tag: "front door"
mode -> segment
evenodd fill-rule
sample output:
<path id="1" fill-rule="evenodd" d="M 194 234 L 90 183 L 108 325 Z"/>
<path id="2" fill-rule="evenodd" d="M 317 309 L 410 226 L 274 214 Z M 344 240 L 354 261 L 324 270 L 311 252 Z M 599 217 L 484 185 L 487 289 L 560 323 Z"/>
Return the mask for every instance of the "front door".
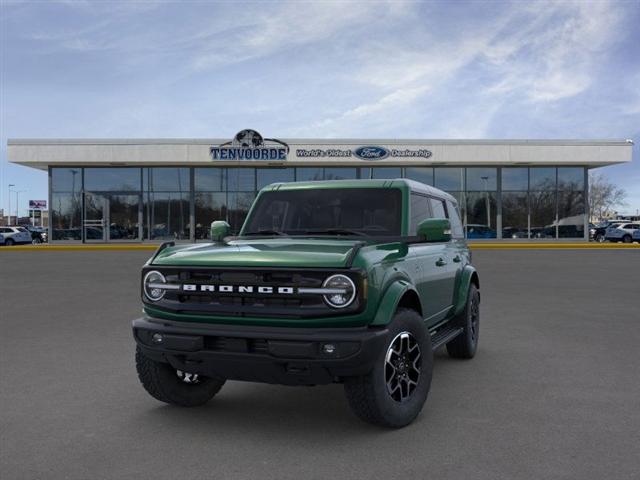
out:
<path id="1" fill-rule="evenodd" d="M 136 194 L 102 193 L 85 193 L 84 238 L 86 242 L 133 241 L 139 241 L 141 237 L 141 223 L 142 213 L 141 208 L 142 204 L 140 195 Z"/>
<path id="2" fill-rule="evenodd" d="M 430 243 L 415 244 L 411 246 L 411 257 L 415 265 L 416 286 L 423 301 L 423 315 L 428 326 L 432 326 L 446 317 L 452 305 L 458 264 L 453 258 L 450 242 Z"/>
<path id="3" fill-rule="evenodd" d="M 91 193 L 86 193 L 84 198 L 83 237 L 86 242 L 103 242 L 107 241 L 106 228 L 108 218 L 108 197 L 104 195 Z"/>

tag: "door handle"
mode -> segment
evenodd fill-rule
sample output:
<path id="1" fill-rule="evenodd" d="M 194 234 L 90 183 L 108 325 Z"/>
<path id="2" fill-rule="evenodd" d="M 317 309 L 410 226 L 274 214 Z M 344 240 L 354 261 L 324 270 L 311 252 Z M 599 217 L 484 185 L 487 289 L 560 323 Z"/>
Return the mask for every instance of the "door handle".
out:
<path id="1" fill-rule="evenodd" d="M 453 258 L 453 262 L 458 263 L 460 263 L 462 260 L 460 256 L 458 255 L 457 255 Z"/>
<path id="2" fill-rule="evenodd" d="M 444 266 L 448 263 L 442 258 L 439 258 L 436 262 L 436 266 Z"/>

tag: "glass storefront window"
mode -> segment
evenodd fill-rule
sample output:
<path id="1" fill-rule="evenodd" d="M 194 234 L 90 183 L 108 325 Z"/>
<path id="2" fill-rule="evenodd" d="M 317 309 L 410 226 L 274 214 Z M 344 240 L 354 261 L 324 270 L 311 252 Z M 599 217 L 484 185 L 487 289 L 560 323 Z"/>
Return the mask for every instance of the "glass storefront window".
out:
<path id="1" fill-rule="evenodd" d="M 558 238 L 584 238 L 584 233 L 585 210 L 584 193 L 581 191 L 563 191 L 558 193 Z"/>
<path id="2" fill-rule="evenodd" d="M 210 239 L 210 226 L 213 221 L 220 220 L 226 220 L 226 192 L 195 192 L 195 239 Z"/>
<path id="3" fill-rule="evenodd" d="M 189 238 L 189 194 L 176 192 L 149 193 L 145 208 L 147 221 L 145 222 L 148 230 L 145 231 L 145 238 L 156 239 L 180 240 Z"/>
<path id="4" fill-rule="evenodd" d="M 506 239 L 523 238 L 528 238 L 528 195 L 526 191 L 521 192 L 502 192 L 502 237 Z"/>
<path id="5" fill-rule="evenodd" d="M 466 189 L 470 191 L 497 191 L 497 168 L 466 168 Z"/>
<path id="6" fill-rule="evenodd" d="M 324 179 L 324 168 L 312 168 L 304 167 L 302 168 L 296 168 L 296 181 L 316 181 Z"/>
<path id="7" fill-rule="evenodd" d="M 110 168 L 85 168 L 84 173 L 85 191 L 140 191 L 141 185 L 141 168 Z"/>
<path id="8" fill-rule="evenodd" d="M 229 192 L 227 195 L 228 208 L 227 212 L 228 216 L 228 221 L 231 227 L 231 232 L 236 235 L 240 230 L 251 206 L 255 197 L 254 192 Z"/>
<path id="9" fill-rule="evenodd" d="M 327 180 L 356 179 L 357 177 L 357 168 L 338 167 L 336 168 L 324 168 L 324 179 Z"/>
<path id="10" fill-rule="evenodd" d="M 224 191 L 226 188 L 225 175 L 225 168 L 209 167 L 207 168 L 195 168 L 194 173 L 195 191 Z"/>
<path id="11" fill-rule="evenodd" d="M 429 185 L 433 185 L 433 168 L 427 167 L 406 167 L 405 170 L 405 177 L 409 179 L 413 180 Z"/>
<path id="12" fill-rule="evenodd" d="M 473 239 L 486 238 L 497 238 L 496 227 L 496 223 L 497 205 L 495 192 L 466 192 L 466 216 L 467 222 L 466 226 L 467 238 Z"/>
<path id="13" fill-rule="evenodd" d="M 145 190 L 152 191 L 167 191 L 190 192 L 190 173 L 188 168 L 145 168 L 143 171 L 143 186 Z"/>
<path id="14" fill-rule="evenodd" d="M 584 187 L 584 168 L 580 167 L 560 167 L 558 170 L 558 189 L 561 190 L 583 191 Z"/>
<path id="15" fill-rule="evenodd" d="M 464 168 L 454 168 L 444 167 L 442 168 L 435 168 L 434 173 L 435 187 L 444 190 L 448 192 L 453 191 L 460 191 L 464 190 Z"/>
<path id="16" fill-rule="evenodd" d="M 51 186 L 52 192 L 80 192 L 82 188 L 82 168 L 51 168 Z"/>
<path id="17" fill-rule="evenodd" d="M 532 191 L 529 198 L 530 206 L 530 238 L 555 238 L 556 202 L 556 195 L 555 191 Z"/>
<path id="18" fill-rule="evenodd" d="M 502 191 L 528 191 L 528 168 L 516 167 L 514 168 L 506 167 L 502 169 Z"/>
<path id="19" fill-rule="evenodd" d="M 70 193 L 52 193 L 50 206 L 52 235 L 53 240 L 81 240 L 81 197 L 79 193 L 74 194 Z"/>
<path id="20" fill-rule="evenodd" d="M 255 173 L 255 168 L 227 168 L 227 189 L 230 191 L 236 191 L 253 192 L 256 190 Z"/>
<path id="21" fill-rule="evenodd" d="M 361 178 L 366 179 L 393 179 L 402 177 L 402 169 L 399 167 L 375 167 L 371 168 L 361 168 Z"/>
<path id="22" fill-rule="evenodd" d="M 294 182 L 294 168 L 256 168 L 257 176 L 257 191 L 272 183 L 281 182 Z"/>
<path id="23" fill-rule="evenodd" d="M 535 191 L 539 191 L 543 190 L 547 191 L 556 189 L 556 168 L 538 167 L 536 168 L 530 168 L 530 190 Z"/>

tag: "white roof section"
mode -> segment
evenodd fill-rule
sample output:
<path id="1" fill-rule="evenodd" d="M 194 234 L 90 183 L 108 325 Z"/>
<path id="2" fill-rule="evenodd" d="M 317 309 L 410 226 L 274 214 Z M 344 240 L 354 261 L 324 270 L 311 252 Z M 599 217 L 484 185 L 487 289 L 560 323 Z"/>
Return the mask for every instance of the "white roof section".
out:
<path id="1" fill-rule="evenodd" d="M 633 142 L 628 140 L 473 140 L 435 139 L 278 139 L 290 146 L 285 160 L 229 160 L 211 159 L 210 146 L 219 146 L 230 139 L 8 139 L 8 157 L 10 162 L 44 170 L 51 166 L 359 166 L 442 166 L 497 165 L 526 166 L 569 165 L 597 167 L 632 161 Z M 359 148 L 372 146 L 385 148 L 390 154 L 382 159 L 361 159 L 353 153 Z"/>

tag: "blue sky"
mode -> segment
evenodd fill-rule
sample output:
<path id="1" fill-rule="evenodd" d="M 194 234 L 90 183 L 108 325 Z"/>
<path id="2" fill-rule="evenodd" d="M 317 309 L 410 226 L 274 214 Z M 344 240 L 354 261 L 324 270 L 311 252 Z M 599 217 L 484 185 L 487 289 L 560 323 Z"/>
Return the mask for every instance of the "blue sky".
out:
<path id="1" fill-rule="evenodd" d="M 627 212 L 640 208 L 640 1 L 562 2 L 332 2 L 281 2 L 13 1 L 1 0 L 0 204 L 8 208 L 7 184 L 12 183 L 21 191 L 21 212 L 26 211 L 26 199 L 46 198 L 46 173 L 6 163 L 6 138 L 43 137 L 229 137 L 247 126 L 274 137 L 521 138 L 630 138 L 636 140 L 632 164 L 605 168 L 606 175 L 629 192 Z"/>

